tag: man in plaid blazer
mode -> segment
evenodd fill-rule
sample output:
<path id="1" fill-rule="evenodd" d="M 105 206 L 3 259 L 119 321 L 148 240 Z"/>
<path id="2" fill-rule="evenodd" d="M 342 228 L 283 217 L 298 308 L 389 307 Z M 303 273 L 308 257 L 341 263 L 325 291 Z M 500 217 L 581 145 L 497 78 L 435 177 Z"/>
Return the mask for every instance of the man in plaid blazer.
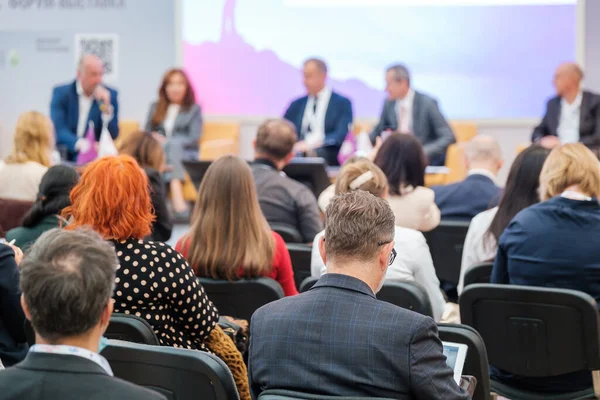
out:
<path id="1" fill-rule="evenodd" d="M 376 299 L 375 294 L 381 287 L 388 266 L 395 256 L 394 245 L 394 216 L 387 202 L 364 191 L 360 190 L 337 195 L 326 210 L 326 233 L 319 244 L 321 254 L 329 271 L 308 292 L 267 304 L 255 312 L 251 321 L 251 340 L 249 354 L 249 381 L 253 399 L 266 389 L 282 389 L 322 395 L 355 396 L 406 399 L 469 399 L 469 395 L 455 384 L 452 370 L 447 366 L 435 322 L 430 318 Z"/>

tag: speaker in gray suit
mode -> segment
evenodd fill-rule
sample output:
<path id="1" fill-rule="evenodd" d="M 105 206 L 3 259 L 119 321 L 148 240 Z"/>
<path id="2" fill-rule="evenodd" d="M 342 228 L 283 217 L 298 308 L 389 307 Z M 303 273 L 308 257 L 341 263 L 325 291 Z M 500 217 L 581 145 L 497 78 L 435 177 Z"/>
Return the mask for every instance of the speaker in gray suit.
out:
<path id="1" fill-rule="evenodd" d="M 404 65 L 398 64 L 388 68 L 386 72 L 386 88 L 389 98 L 385 101 L 379 122 L 370 135 L 371 141 L 375 144 L 376 138 L 386 131 L 395 131 L 415 135 L 422 143 L 430 165 L 443 165 L 445 161 L 446 150 L 449 145 L 455 142 L 455 138 L 451 128 L 441 112 L 435 99 L 425 94 L 413 90 L 410 86 L 410 73 Z"/>

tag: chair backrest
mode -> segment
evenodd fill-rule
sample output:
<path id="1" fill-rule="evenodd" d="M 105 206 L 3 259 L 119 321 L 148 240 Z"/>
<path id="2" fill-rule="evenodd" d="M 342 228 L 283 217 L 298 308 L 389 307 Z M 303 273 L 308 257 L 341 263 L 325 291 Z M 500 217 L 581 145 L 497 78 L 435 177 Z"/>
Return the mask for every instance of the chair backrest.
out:
<path id="1" fill-rule="evenodd" d="M 473 139 L 477 134 L 478 128 L 476 124 L 465 122 L 451 121 L 450 125 L 455 137 L 457 143 L 467 142 Z"/>
<path id="2" fill-rule="evenodd" d="M 112 339 L 151 345 L 159 345 L 160 343 L 150 324 L 144 319 L 134 315 L 117 313 L 112 313 L 109 324 L 104 335 L 107 339 Z"/>
<path id="3" fill-rule="evenodd" d="M 240 399 L 238 394 L 232 374 L 224 362 L 214 355 L 200 351 L 158 346 L 151 346 L 142 344 L 111 340 L 108 346 L 103 350 L 102 354 L 108 361 L 116 377 L 156 391 L 164 395 L 170 400 L 221 400 Z"/>
<path id="4" fill-rule="evenodd" d="M 151 326 L 147 321 L 134 315 L 114 313 L 111 316 L 109 325 L 106 330 L 104 336 L 109 339 L 119 340 L 150 345 L 159 345 L 160 343 Z M 24 325 L 24 330 L 27 341 L 30 347 L 35 344 L 35 334 L 30 321 L 26 319 Z"/>
<path id="5" fill-rule="evenodd" d="M 296 287 L 299 288 L 305 279 L 311 276 L 311 259 L 312 247 L 308 245 L 299 243 L 286 243 L 286 246 L 290 254 Z"/>
<path id="6" fill-rule="evenodd" d="M 491 386 L 490 382 L 488 360 L 485 345 L 482 338 L 476 330 L 469 326 L 458 324 L 438 324 L 439 337 L 442 341 L 449 342 L 459 343 L 467 345 L 468 349 L 462 374 L 473 376 L 477 379 L 477 384 L 472 399 L 475 400 L 491 400 Z"/>
<path id="7" fill-rule="evenodd" d="M 389 400 L 389 399 L 369 397 L 358 397 L 336 396 L 332 396 L 312 394 L 293 391 L 287 390 L 277 390 L 271 389 L 263 392 L 259 395 L 258 400 Z"/>
<path id="8" fill-rule="evenodd" d="M 226 122 L 206 121 L 203 125 L 203 131 L 199 141 L 199 160 L 214 160 L 224 155 L 231 154 L 237 155 L 239 151 L 240 123 Z"/>
<path id="9" fill-rule="evenodd" d="M 12 229 L 21 225 L 23 218 L 33 205 L 33 202 L 27 201 L 8 199 L 0 198 L 0 226 L 2 226 L 4 233 Z"/>
<path id="10" fill-rule="evenodd" d="M 299 292 L 302 293 L 307 291 L 311 289 L 318 280 L 320 278 L 309 276 L 302 281 L 298 288 Z"/>
<path id="11" fill-rule="evenodd" d="M 217 280 L 206 278 L 198 278 L 206 292 L 208 297 L 214 304 L 219 311 L 219 315 L 225 315 L 250 321 L 252 314 L 259 308 L 266 304 L 284 297 L 284 292 L 280 285 L 272 279 L 263 277 L 254 279 L 234 281 Z"/>
<path id="12" fill-rule="evenodd" d="M 433 317 L 433 312 L 429 297 L 423 287 L 413 282 L 404 282 L 386 281 L 377 295 L 378 299 L 418 313 L 427 316 Z"/>
<path id="13" fill-rule="evenodd" d="M 303 243 L 303 238 L 299 230 L 295 227 L 290 225 L 278 223 L 270 223 L 270 228 L 281 236 L 286 243 Z"/>
<path id="14" fill-rule="evenodd" d="M 459 280 L 462 257 L 463 247 L 470 221 L 462 221 L 442 220 L 439 226 L 435 229 L 425 234 L 432 257 L 437 276 L 441 281 L 450 282 L 456 286 Z"/>
<path id="15" fill-rule="evenodd" d="M 464 278 L 463 287 L 473 284 L 482 283 L 490 283 L 491 279 L 491 275 L 493 267 L 493 262 L 484 262 L 476 265 L 469 268 L 465 274 Z"/>
<path id="16" fill-rule="evenodd" d="M 600 340 L 599 317 L 596 301 L 586 293 L 573 290 L 507 285 L 474 284 L 465 288 L 460 297 L 461 322 L 477 330 L 484 340 L 490 364 L 509 373 L 526 377 L 549 377 L 584 370 L 600 370 Z"/>

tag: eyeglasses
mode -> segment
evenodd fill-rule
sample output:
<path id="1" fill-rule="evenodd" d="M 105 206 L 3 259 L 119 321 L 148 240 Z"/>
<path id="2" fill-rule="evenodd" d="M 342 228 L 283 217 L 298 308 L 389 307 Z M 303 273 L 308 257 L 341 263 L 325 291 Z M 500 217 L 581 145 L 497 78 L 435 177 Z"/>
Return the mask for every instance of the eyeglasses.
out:
<path id="1" fill-rule="evenodd" d="M 393 247 L 389 258 L 388 266 L 391 266 L 395 260 L 396 256 L 397 258 L 397 253 L 395 249 Z M 382 246 L 391 243 L 391 241 L 384 242 L 382 241 L 383 242 L 378 242 L 377 246 Z"/>

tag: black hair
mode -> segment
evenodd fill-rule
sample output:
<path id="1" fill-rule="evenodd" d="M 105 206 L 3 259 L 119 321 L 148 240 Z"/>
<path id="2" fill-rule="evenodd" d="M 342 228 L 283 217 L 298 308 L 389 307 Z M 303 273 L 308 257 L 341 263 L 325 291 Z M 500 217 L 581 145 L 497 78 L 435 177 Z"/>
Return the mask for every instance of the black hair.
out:
<path id="1" fill-rule="evenodd" d="M 411 185 L 412 187 L 424 186 L 425 175 L 425 171 L 427 164 L 427 159 L 422 146 L 418 139 L 412 135 L 396 133 L 392 133 L 385 141 L 377 153 L 374 162 L 384 173 L 388 179 L 389 191 L 390 195 L 401 195 L 401 189 L 405 186 Z"/>
<path id="2" fill-rule="evenodd" d="M 77 171 L 71 167 L 64 165 L 58 165 L 49 168 L 42 178 L 40 183 L 36 200 L 31 208 L 24 217 L 22 225 L 26 227 L 32 227 L 36 225 L 47 216 L 60 214 L 63 209 L 71 204 L 69 195 L 74 186 L 79 182 L 79 175 Z"/>
<path id="3" fill-rule="evenodd" d="M 530 206 L 539 202 L 539 177 L 544 163 L 551 151 L 538 145 L 532 145 L 520 153 L 515 160 L 512 165 L 507 179 L 507 183 L 498 207 L 498 210 L 486 234 L 487 237 L 492 237 L 498 242 L 500 236 L 517 213 Z"/>

